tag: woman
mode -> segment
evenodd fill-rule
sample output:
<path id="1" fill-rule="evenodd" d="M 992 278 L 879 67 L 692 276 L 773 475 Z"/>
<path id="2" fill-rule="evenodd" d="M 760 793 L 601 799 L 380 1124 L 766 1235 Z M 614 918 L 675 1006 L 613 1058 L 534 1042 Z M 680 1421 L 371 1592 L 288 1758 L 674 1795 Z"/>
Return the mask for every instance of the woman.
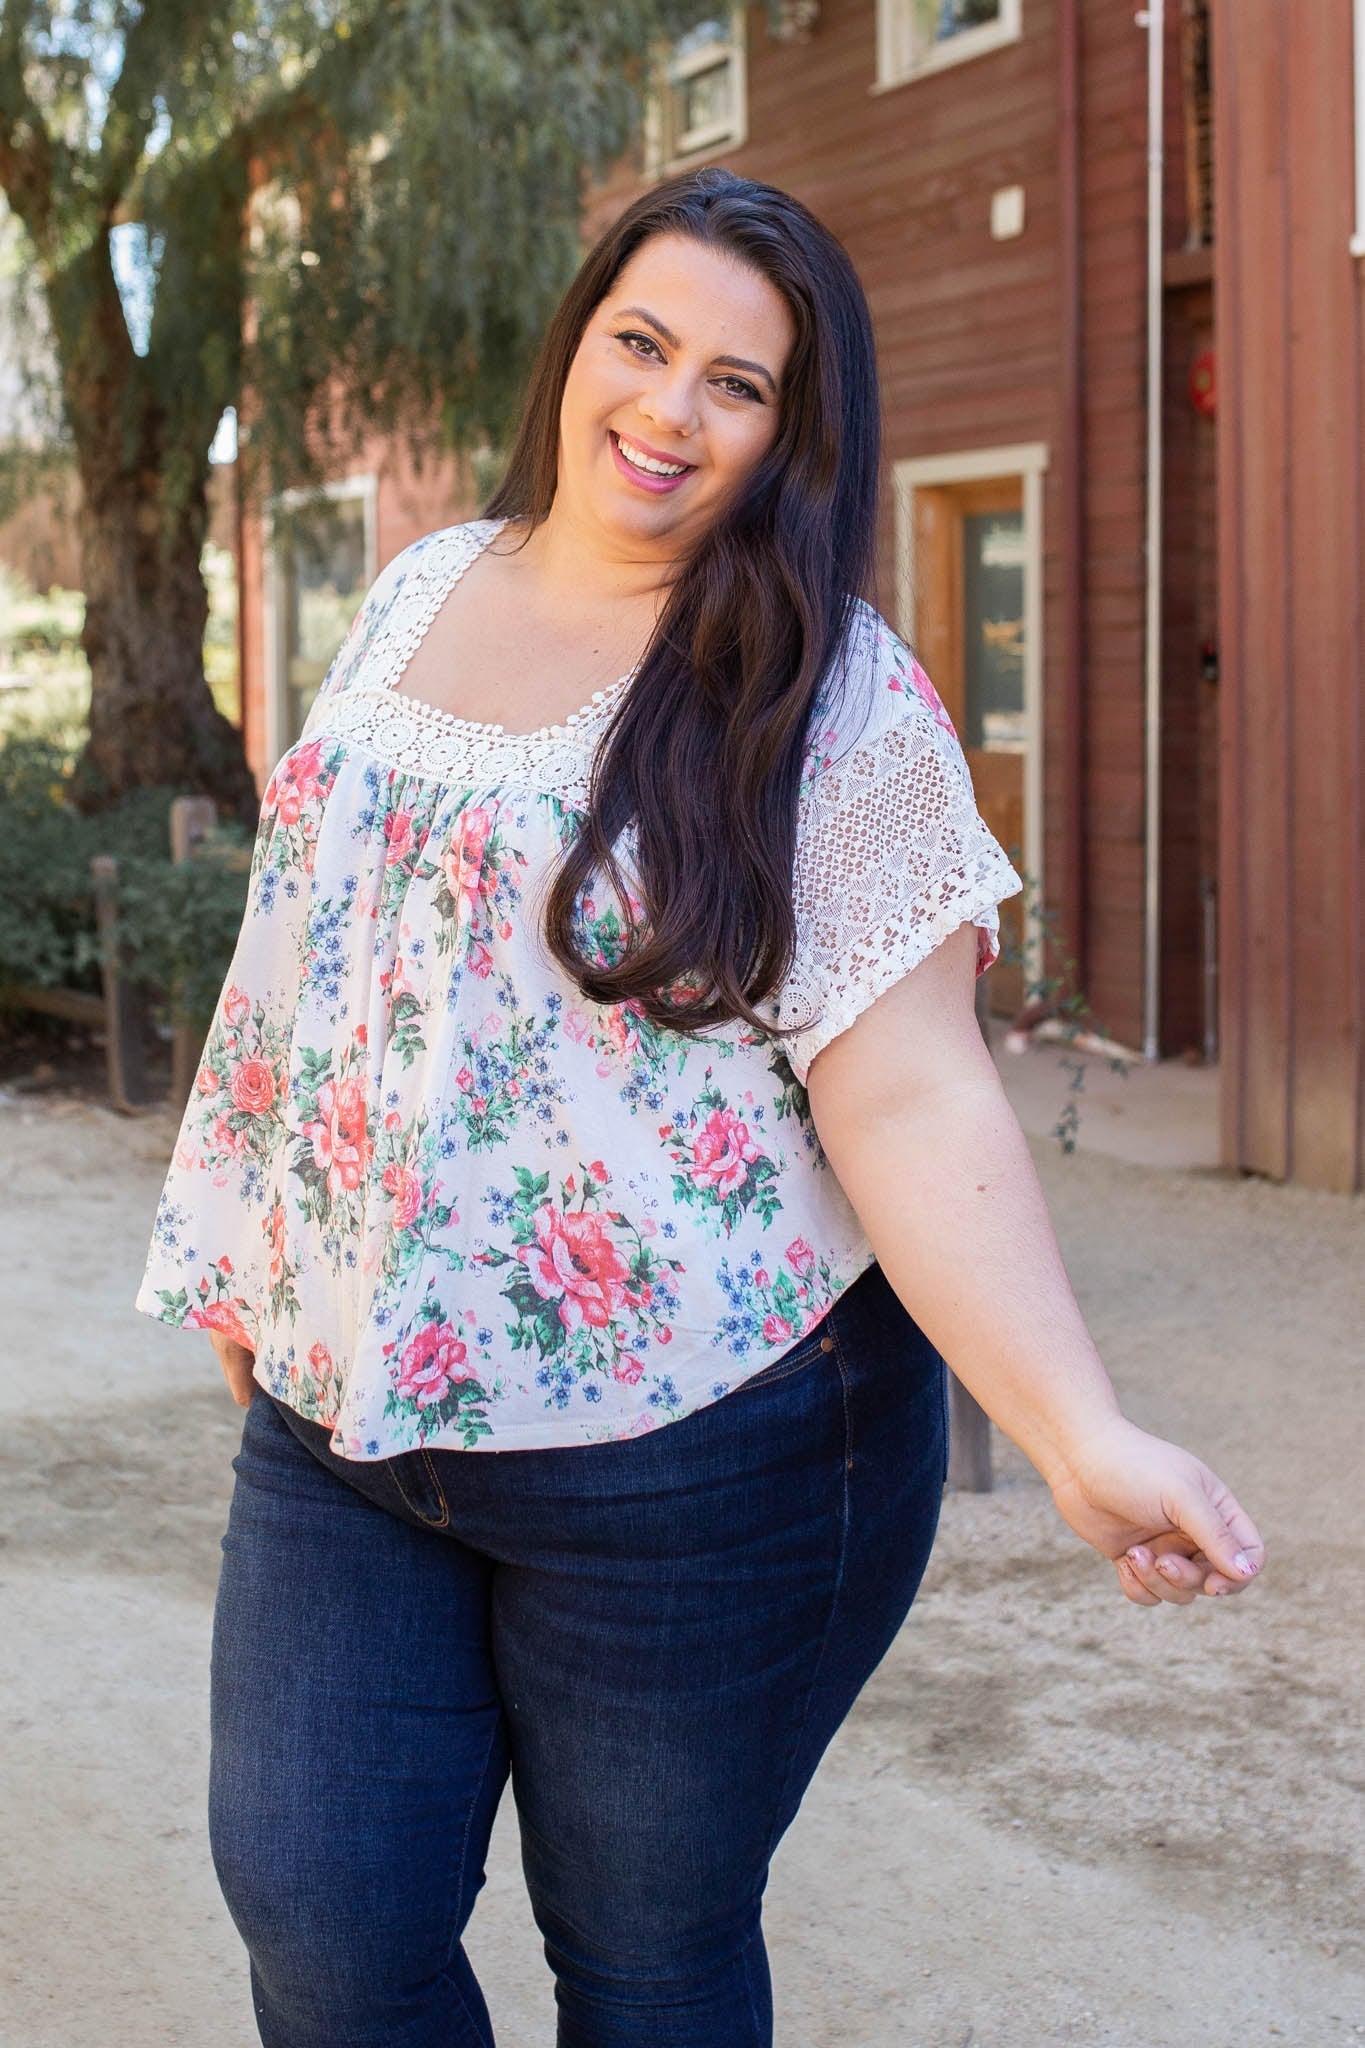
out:
<path id="1" fill-rule="evenodd" d="M 834 1733 L 907 1614 L 933 1543 L 947 1459 L 944 1358 L 1046 1478 L 1063 1519 L 1117 1568 L 1124 1596 L 1140 1606 L 1241 1590 L 1264 1557 L 1253 1522 L 1199 1459 L 1127 1422 L 1071 1296 L 1030 1159 L 973 1018 L 973 975 L 996 955 L 999 901 L 1020 883 L 977 813 L 960 747 L 929 680 L 869 601 L 879 459 L 874 346 L 864 295 L 839 244 L 789 195 L 710 167 L 645 193 L 590 253 L 548 331 L 506 478 L 481 517 L 415 543 L 381 574 L 263 801 L 247 914 L 167 1178 L 138 1307 L 209 1334 L 246 1418 L 215 1620 L 211 1816 L 215 1866 L 249 1951 L 259 2033 L 269 2048 L 491 2043 L 490 2018 L 461 1944 L 509 1770 L 532 1904 L 555 1976 L 560 2048 L 751 2048 L 772 2038 L 760 1904 L 769 1861 Z"/>

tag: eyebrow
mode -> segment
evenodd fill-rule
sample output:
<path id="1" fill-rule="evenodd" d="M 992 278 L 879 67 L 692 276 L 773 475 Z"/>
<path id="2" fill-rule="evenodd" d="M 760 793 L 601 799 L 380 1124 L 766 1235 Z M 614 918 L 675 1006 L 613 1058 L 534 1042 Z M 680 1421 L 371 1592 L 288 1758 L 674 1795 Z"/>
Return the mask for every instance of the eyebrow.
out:
<path id="1" fill-rule="evenodd" d="M 651 324 L 670 347 L 677 348 L 681 346 L 679 339 L 649 310 L 641 306 L 626 306 L 618 309 L 616 317 L 632 315 L 642 318 Z M 763 364 L 728 354 L 713 357 L 716 363 L 750 371 L 764 378 L 776 397 L 777 385 L 769 370 Z"/>

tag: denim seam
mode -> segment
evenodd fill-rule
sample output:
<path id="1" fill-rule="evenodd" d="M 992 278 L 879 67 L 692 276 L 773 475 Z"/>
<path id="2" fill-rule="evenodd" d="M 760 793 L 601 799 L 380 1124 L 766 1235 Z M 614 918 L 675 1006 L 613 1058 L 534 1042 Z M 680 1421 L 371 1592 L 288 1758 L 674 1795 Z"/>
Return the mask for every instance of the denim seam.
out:
<path id="1" fill-rule="evenodd" d="M 440 1504 L 441 1512 L 440 1521 L 434 1525 L 443 1528 L 449 1525 L 450 1519 L 449 1505 L 430 1453 L 423 1447 L 420 1454 L 436 1498 Z"/>
<path id="2" fill-rule="evenodd" d="M 852 1434 L 847 1371 L 837 1329 L 832 1326 L 833 1354 L 840 1376 L 845 1452 L 842 1469 L 842 1492 L 838 1564 L 829 1600 L 825 1625 L 806 1689 L 804 1704 L 792 1735 L 778 1797 L 773 1824 L 765 1849 L 765 1861 L 770 1861 L 777 1845 L 781 1813 L 784 1809 L 799 1746 L 808 1721 L 816 1685 L 827 1654 L 843 1585 L 848 1551 L 850 1515 L 850 1491 L 848 1475 L 852 1465 Z"/>
<path id="3" fill-rule="evenodd" d="M 432 1517 L 423 1512 L 422 1508 L 409 1495 L 403 1485 L 400 1470 L 400 1459 L 392 1461 L 391 1475 L 395 1486 L 404 1503 L 426 1528 L 437 1529 L 447 1527 L 449 1520 L 449 1510 L 443 1492 L 437 1483 L 436 1490 L 441 1506 L 440 1517 Z M 426 1463 L 428 1474 L 434 1479 L 428 1455 L 424 1451 L 422 1455 Z"/>
<path id="4" fill-rule="evenodd" d="M 754 1991 L 753 1968 L 753 1958 L 761 1937 L 761 1921 L 744 1945 L 741 1955 L 741 1965 L 755 2044 L 763 2041 L 763 2025 Z"/>
<path id="5" fill-rule="evenodd" d="M 478 1774 L 473 1793 L 467 1804 L 457 1867 L 454 1899 L 451 1910 L 451 1921 L 458 1919 L 461 1903 L 464 1898 L 469 1846 L 473 1817 L 483 1793 L 499 1732 L 499 1716 L 494 1714 L 484 1758 Z M 458 1995 L 466 2017 L 473 2032 L 482 2039 L 482 2031 L 468 2005 L 457 1979 L 451 1976 L 451 1968 L 462 1930 L 453 1926 L 447 1941 L 443 1972 Z"/>

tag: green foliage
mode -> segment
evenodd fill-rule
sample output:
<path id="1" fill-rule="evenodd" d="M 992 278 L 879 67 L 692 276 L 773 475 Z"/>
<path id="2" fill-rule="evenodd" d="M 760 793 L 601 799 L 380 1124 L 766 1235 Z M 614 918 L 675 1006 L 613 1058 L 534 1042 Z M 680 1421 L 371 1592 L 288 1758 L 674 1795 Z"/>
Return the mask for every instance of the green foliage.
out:
<path id="1" fill-rule="evenodd" d="M 652 57 L 715 9 L 701 0 L 628 0 L 606 9 L 579 0 L 132 0 L 0 0 L 0 184 L 21 227 L 58 360 L 66 427 L 78 448 L 121 432 L 128 466 L 145 458 L 151 414 L 166 518 L 177 519 L 204 472 L 208 446 L 225 407 L 238 406 L 244 467 L 264 492 L 314 482 L 366 426 L 405 434 L 413 450 L 480 449 L 506 438 L 545 321 L 578 264 L 586 180 L 604 175 L 639 137 Z M 766 0 L 769 27 L 779 25 L 782 0 Z"/>
<path id="2" fill-rule="evenodd" d="M 114 854 L 118 863 L 119 936 L 125 973 L 146 992 L 154 1017 L 165 1026 L 186 1022 L 206 1031 L 231 958 L 245 909 L 250 838 L 234 821 L 222 822 L 185 863 L 173 863 L 169 853 L 169 810 L 175 790 L 153 787 L 130 793 L 98 817 L 83 816 L 67 802 L 65 793 L 79 743 L 59 719 L 45 725 L 31 716 L 9 718 L 0 752 L 0 986 L 69 987 L 95 993 L 101 988 L 99 939 L 90 862 L 94 854 Z"/>

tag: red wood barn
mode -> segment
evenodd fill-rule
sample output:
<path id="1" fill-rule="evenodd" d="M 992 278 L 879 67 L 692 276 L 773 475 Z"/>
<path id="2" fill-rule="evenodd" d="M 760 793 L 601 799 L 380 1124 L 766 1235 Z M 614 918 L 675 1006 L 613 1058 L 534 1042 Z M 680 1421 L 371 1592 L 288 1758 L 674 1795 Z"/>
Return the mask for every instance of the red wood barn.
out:
<path id="1" fill-rule="evenodd" d="M 797 193 L 844 241 L 869 292 L 882 364 L 887 469 L 878 598 L 954 710 L 984 809 L 1035 885 L 1054 941 L 1114 1038 L 1149 1055 L 1219 1059 L 1226 1163 L 1336 1189 L 1360 1189 L 1365 1168 L 1365 721 L 1362 717 L 1365 326 L 1365 0 L 1314 0 L 1291 11 L 1292 0 L 1168 0 L 1144 14 L 1098 0 L 794 0 L 776 37 L 762 5 L 723 11 L 669 52 L 640 152 L 591 194 L 589 238 L 641 187 L 682 164 L 718 161 Z M 417 534 L 477 509 L 450 473 L 413 478 L 395 451 L 376 443 L 336 485 L 336 517 L 315 548 L 271 546 L 268 521 L 242 530 L 243 711 L 260 779 L 292 738 L 348 617 L 379 565 Z M 995 1007 L 1013 1009 L 1021 979 L 1000 967 L 991 977 Z"/>

